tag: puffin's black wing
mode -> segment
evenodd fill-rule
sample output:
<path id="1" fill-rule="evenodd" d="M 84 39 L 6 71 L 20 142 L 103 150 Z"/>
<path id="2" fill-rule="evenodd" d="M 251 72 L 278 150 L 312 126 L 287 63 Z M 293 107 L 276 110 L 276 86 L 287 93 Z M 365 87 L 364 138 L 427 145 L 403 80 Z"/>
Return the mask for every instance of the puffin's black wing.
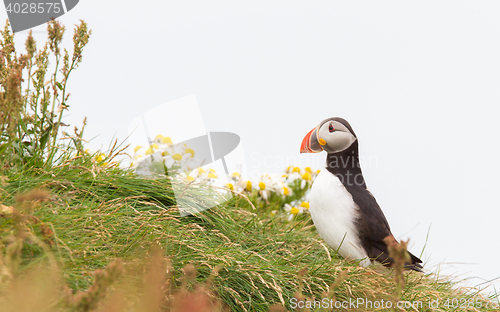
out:
<path id="1" fill-rule="evenodd" d="M 367 252 L 369 257 L 378 261 L 387 266 L 391 266 L 393 259 L 389 257 L 386 243 L 383 241 L 386 236 L 393 236 L 386 218 L 374 197 L 366 188 L 354 185 L 355 186 L 346 186 L 360 210 L 360 216 L 356 221 L 362 245 Z M 407 268 L 422 272 L 421 271 L 421 265 L 422 261 L 411 253 L 410 252 L 411 262 L 407 264 Z"/>

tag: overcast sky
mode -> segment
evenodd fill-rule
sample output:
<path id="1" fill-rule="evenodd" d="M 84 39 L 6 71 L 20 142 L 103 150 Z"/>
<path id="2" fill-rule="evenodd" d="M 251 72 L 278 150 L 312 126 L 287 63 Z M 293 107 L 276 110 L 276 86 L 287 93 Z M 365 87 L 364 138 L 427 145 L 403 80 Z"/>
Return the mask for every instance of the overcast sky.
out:
<path id="1" fill-rule="evenodd" d="M 83 18 L 94 32 L 84 52 L 83 64 L 72 75 L 68 88 L 71 93 L 69 115 L 65 122 L 79 126 L 84 116 L 89 117 L 85 138 L 96 138 L 88 145 L 94 149 L 107 147 L 113 138 L 126 139 L 129 124 L 140 114 L 158 105 L 190 95 L 196 95 L 207 131 L 232 131 L 240 136 L 250 171 L 282 172 L 288 164 L 310 165 L 318 169 L 324 162 L 325 154 L 299 154 L 300 143 L 305 134 L 325 118 L 339 116 L 348 119 L 358 137 L 366 182 L 386 215 L 397 239 L 410 239 L 411 251 L 418 256 L 425 245 L 428 228 L 430 232 L 423 258 L 426 268 L 435 271 L 440 264 L 445 273 L 458 275 L 462 278 L 477 277 L 470 284 L 500 277 L 498 240 L 500 236 L 499 167 L 498 123 L 500 96 L 500 3 L 496 1 L 282 1 L 101 1 L 85 0 L 60 19 L 70 29 Z M 34 29 L 38 40 L 45 38 L 45 25 Z M 72 31 L 65 35 L 67 46 L 71 46 Z M 26 37 L 26 31 L 15 36 L 22 42 Z M 166 123 L 176 116 L 165 116 Z"/>

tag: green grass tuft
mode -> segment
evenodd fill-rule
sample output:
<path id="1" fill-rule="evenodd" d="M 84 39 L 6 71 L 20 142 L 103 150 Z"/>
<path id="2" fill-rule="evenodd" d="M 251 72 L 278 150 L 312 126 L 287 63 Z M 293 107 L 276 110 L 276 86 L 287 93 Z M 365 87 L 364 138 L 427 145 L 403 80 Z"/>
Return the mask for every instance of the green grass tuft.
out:
<path id="1" fill-rule="evenodd" d="M 372 300 L 395 300 L 396 287 L 392 271 L 378 266 L 363 268 L 335 257 L 335 251 L 326 246 L 307 218 L 288 223 L 267 215 L 258 215 L 245 197 L 236 196 L 225 204 L 189 217 L 180 217 L 169 182 L 165 179 L 145 179 L 115 168 L 105 170 L 92 168 L 92 158 L 78 158 L 50 171 L 33 170 L 8 176 L 8 185 L 4 186 L 0 198 L 3 205 L 19 210 L 21 205 L 16 195 L 34 189 L 50 190 L 50 199 L 36 204 L 34 208 L 23 212 L 27 232 L 34 235 L 19 234 L 19 218 L 10 213 L 0 214 L 0 222 L 3 260 L 9 257 L 9 249 L 17 237 L 22 237 L 21 262 L 16 270 L 3 263 L 4 268 L 13 274 L 6 279 L 5 286 L 41 263 L 50 263 L 50 256 L 61 270 L 62 284 L 68 285 L 73 293 L 91 288 L 95 279 L 94 271 L 105 267 L 119 257 L 123 263 L 124 272 L 120 280 L 142 281 L 146 266 L 138 270 L 155 248 L 160 248 L 171 267 L 169 274 L 170 291 L 183 290 L 183 270 L 188 264 L 196 268 L 196 280 L 186 289 L 193 289 L 194 285 L 208 285 L 213 295 L 232 311 L 267 311 L 274 303 L 291 310 L 291 298 L 317 300 L 328 297 L 340 301 L 361 298 Z M 434 300 L 456 299 L 461 300 L 472 298 L 486 305 L 489 301 L 455 286 L 452 282 L 413 272 L 406 272 L 406 283 L 398 300 L 423 302 L 425 312 L 425 305 Z M 60 298 L 56 308 L 62 311 L 76 307 Z M 431 311 L 446 311 L 453 310 L 442 306 Z M 102 296 L 99 302 L 103 305 L 108 297 Z M 33 242 L 33 237 L 38 237 L 42 243 Z M 495 311 L 483 307 L 480 311 Z"/>

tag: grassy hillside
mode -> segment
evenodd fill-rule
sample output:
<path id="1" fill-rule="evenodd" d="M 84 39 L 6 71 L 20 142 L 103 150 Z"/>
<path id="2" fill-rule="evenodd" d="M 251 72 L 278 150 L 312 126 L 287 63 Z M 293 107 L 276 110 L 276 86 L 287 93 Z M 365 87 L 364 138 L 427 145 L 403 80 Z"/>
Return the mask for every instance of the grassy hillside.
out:
<path id="1" fill-rule="evenodd" d="M 295 306 L 294 298 L 313 300 L 333 298 L 339 302 L 364 299 L 374 301 L 402 300 L 424 305 L 419 311 L 451 311 L 454 298 L 457 305 L 482 306 L 478 311 L 495 311 L 493 303 L 477 294 L 453 287 L 453 282 L 438 280 L 435 276 L 404 272 L 405 283 L 399 296 L 394 278 L 396 272 L 378 266 L 364 268 L 337 258 L 334 251 L 325 245 L 308 218 L 285 223 L 270 214 L 258 214 L 244 196 L 235 197 L 225 204 L 191 217 L 180 217 L 169 185 L 165 179 L 143 179 L 114 167 L 102 168 L 92 155 L 79 157 L 51 170 L 21 170 L 12 175 L 6 170 L 0 199 L 3 204 L 0 215 L 1 265 L 0 306 L 7 311 L 35 311 L 35 304 L 49 305 L 49 311 L 93 310 L 98 307 L 105 311 L 104 305 L 131 307 L 138 311 L 157 311 L 156 307 L 146 307 L 139 305 L 149 296 L 157 296 L 149 300 L 166 308 L 198 301 L 180 299 L 189 294 L 199 299 L 201 306 L 216 310 L 228 308 L 232 311 L 266 311 L 275 304 L 288 310 Z M 48 280 L 52 280 L 50 293 L 58 293 L 48 303 L 45 296 L 28 304 L 19 298 L 38 298 Z M 111 265 L 111 272 L 100 281 L 95 272 Z M 87 298 L 77 292 L 88 290 L 98 292 Z M 427 304 L 439 300 L 440 308 L 430 309 Z M 29 285 L 38 279 L 43 286 Z M 444 307 L 448 298 L 450 307 Z M 86 307 L 82 301 L 91 303 Z"/>

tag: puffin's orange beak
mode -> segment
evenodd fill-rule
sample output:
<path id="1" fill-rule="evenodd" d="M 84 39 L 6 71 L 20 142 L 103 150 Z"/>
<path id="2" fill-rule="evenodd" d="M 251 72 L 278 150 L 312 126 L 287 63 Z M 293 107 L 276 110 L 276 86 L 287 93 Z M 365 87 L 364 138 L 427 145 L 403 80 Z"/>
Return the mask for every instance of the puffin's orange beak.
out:
<path id="1" fill-rule="evenodd" d="M 315 128 L 310 131 L 307 134 L 304 138 L 301 145 L 300 152 L 301 153 L 315 153 L 320 152 L 323 150 L 319 144 L 316 137 L 316 133 L 315 132 L 317 128 Z"/>

